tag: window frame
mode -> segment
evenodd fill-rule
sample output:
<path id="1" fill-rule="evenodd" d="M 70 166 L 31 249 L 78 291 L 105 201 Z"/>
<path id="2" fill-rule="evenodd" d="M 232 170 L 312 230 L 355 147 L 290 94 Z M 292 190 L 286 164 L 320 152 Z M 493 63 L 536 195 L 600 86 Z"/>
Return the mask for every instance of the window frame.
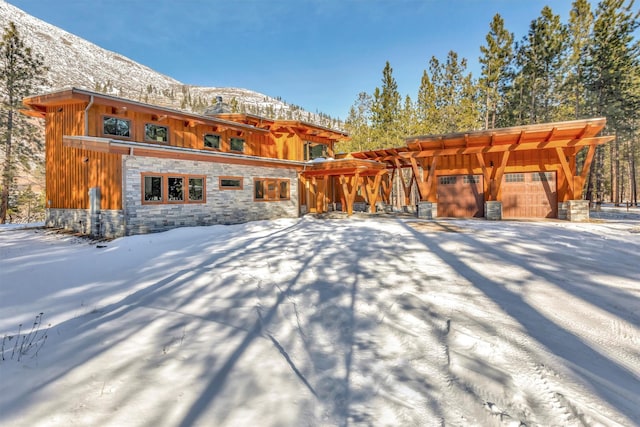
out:
<path id="1" fill-rule="evenodd" d="M 133 133 L 132 120 L 128 118 L 125 118 L 113 115 L 102 115 L 101 120 L 102 124 L 101 131 L 102 136 L 106 137 L 124 139 L 130 140 L 133 139 Z M 129 136 L 119 135 L 107 133 L 105 131 L 105 119 L 114 119 L 118 121 L 128 122 Z"/>
<path id="2" fill-rule="evenodd" d="M 218 183 L 219 190 L 224 191 L 244 190 L 244 177 L 234 176 L 219 176 Z M 222 181 L 224 180 L 228 180 L 239 181 L 239 186 L 223 186 Z"/>
<path id="3" fill-rule="evenodd" d="M 229 150 L 232 152 L 244 153 L 245 149 L 246 139 L 242 137 L 236 136 L 229 138 Z M 233 146 L 234 141 L 242 141 L 242 149 L 240 150 L 234 149 Z"/>
<path id="4" fill-rule="evenodd" d="M 157 124 L 157 123 L 150 122 L 146 122 L 145 124 L 144 122 L 144 141 L 147 142 L 157 143 L 164 144 L 169 144 L 170 136 L 170 130 L 169 126 Z M 147 137 L 147 127 L 149 126 L 153 126 L 157 128 L 164 128 L 166 131 L 166 140 L 162 140 L 152 139 Z"/>
<path id="5" fill-rule="evenodd" d="M 207 177 L 204 175 L 200 175 L 176 173 L 167 173 L 141 172 L 141 203 L 144 205 L 164 205 L 187 204 L 206 204 L 206 183 Z M 145 177 L 157 177 L 161 178 L 161 189 L 162 195 L 160 200 L 155 200 L 151 201 L 145 200 Z M 183 195 L 183 200 L 169 200 L 169 178 L 179 178 L 183 180 L 183 187 L 182 191 Z M 191 179 L 202 179 L 202 200 L 193 200 L 190 198 L 189 185 Z"/>
<path id="6" fill-rule="evenodd" d="M 254 202 L 275 202 L 291 200 L 291 180 L 288 178 L 254 178 L 253 181 L 254 185 L 253 194 L 253 198 Z M 281 193 L 281 185 L 286 182 L 287 193 L 285 198 Z M 261 185 L 263 190 L 261 198 L 256 197 L 256 191 L 259 185 Z M 275 185 L 275 188 L 272 195 L 269 189 L 270 185 Z"/>
<path id="7" fill-rule="evenodd" d="M 210 132 L 208 132 L 203 134 L 203 145 L 204 149 L 220 151 L 221 150 L 222 142 L 222 135 L 216 133 Z M 209 136 L 214 136 L 218 138 L 218 147 L 210 147 L 206 145 L 206 137 Z"/>
<path id="8" fill-rule="evenodd" d="M 148 172 L 150 173 L 141 173 L 141 198 L 142 204 L 151 205 L 156 205 L 163 204 L 165 197 L 165 191 L 164 178 L 163 174 Z M 160 182 L 161 186 L 160 191 L 161 195 L 159 200 L 146 200 L 146 177 L 155 178 L 160 178 Z"/>

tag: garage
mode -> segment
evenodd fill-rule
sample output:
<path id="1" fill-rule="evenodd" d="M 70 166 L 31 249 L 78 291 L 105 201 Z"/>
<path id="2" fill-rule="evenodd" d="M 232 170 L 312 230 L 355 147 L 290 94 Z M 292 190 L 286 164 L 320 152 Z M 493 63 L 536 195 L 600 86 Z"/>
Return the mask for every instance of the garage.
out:
<path id="1" fill-rule="evenodd" d="M 504 175 L 502 183 L 502 214 L 504 218 L 557 218 L 558 214 L 557 193 L 557 182 L 555 172 L 535 172 L 533 173 L 508 173 Z"/>
<path id="2" fill-rule="evenodd" d="M 482 175 L 448 175 L 438 177 L 438 184 L 437 195 L 438 199 L 437 212 L 438 216 L 443 217 L 456 217 L 460 218 L 471 217 L 484 217 L 484 203 L 483 180 Z"/>

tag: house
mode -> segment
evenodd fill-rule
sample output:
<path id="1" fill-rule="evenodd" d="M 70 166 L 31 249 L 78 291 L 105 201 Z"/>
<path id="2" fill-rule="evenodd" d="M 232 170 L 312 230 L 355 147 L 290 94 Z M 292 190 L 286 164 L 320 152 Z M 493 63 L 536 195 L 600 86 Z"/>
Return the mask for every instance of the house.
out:
<path id="1" fill-rule="evenodd" d="M 604 118 L 445 135 L 408 138 L 406 147 L 336 155 L 333 144 L 349 137 L 343 132 L 296 120 L 275 120 L 249 114 L 231 113 L 221 100 L 204 114 L 194 114 L 75 88 L 70 88 L 24 99 L 25 114 L 45 119 L 46 147 L 46 225 L 98 236 L 112 237 L 160 231 L 182 226 L 227 224 L 341 210 L 351 214 L 359 205 L 374 213 L 379 207 L 389 208 L 393 194 L 402 194 L 401 207 L 417 206 L 419 217 L 432 218 L 440 216 L 485 216 L 490 219 L 525 216 L 547 216 L 576 219 L 585 206 L 580 194 L 596 146 L 613 138 L 596 136 L 606 124 Z M 577 154 L 586 147 L 582 170 L 578 170 Z"/>

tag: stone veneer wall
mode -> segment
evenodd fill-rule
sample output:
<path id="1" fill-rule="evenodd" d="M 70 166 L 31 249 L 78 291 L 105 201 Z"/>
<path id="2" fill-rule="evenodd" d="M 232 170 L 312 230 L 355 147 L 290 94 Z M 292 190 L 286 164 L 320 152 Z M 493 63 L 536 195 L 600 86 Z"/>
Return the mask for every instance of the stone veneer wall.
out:
<path id="1" fill-rule="evenodd" d="M 104 210 L 92 216 L 89 209 L 46 209 L 45 216 L 45 227 L 61 228 L 83 234 L 101 237 L 113 238 L 123 236 L 125 232 L 123 212 L 119 210 Z"/>
<path id="2" fill-rule="evenodd" d="M 558 211 L 557 218 L 565 220 L 568 219 L 568 214 L 569 202 L 558 202 Z"/>
<path id="3" fill-rule="evenodd" d="M 164 159 L 133 156 L 125 156 L 123 160 L 124 186 L 124 213 L 127 235 L 156 232 L 184 226 L 198 226 L 220 224 L 232 224 L 250 221 L 299 216 L 298 200 L 298 180 L 296 170 L 292 169 L 238 165 L 188 160 Z M 206 203 L 142 205 L 142 190 L 141 173 L 164 173 L 206 176 Z M 279 201 L 254 201 L 254 178 L 285 178 L 290 180 L 290 199 Z M 219 190 L 219 176 L 243 177 L 243 190 Z"/>

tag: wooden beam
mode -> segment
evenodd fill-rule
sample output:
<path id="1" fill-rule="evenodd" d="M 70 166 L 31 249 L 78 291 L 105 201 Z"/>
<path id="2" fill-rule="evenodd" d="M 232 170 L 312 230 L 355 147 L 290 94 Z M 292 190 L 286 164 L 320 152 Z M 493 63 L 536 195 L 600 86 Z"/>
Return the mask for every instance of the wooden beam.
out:
<path id="1" fill-rule="evenodd" d="M 558 147 L 555 149 L 564 173 L 566 181 L 569 187 L 569 200 L 573 200 L 575 196 L 574 188 L 574 174 L 566 158 L 566 153 L 565 155 L 563 148 Z"/>
<path id="2" fill-rule="evenodd" d="M 476 157 L 481 167 L 483 176 L 483 189 L 485 197 L 489 202 L 491 199 L 491 192 L 489 191 L 491 180 L 491 175 L 492 171 L 487 168 L 483 153 L 476 153 Z"/>
<path id="3" fill-rule="evenodd" d="M 427 194 L 426 201 L 437 202 L 437 193 L 436 178 L 435 174 L 437 167 L 438 160 L 438 156 L 434 156 L 431 163 L 428 174 L 427 179 L 426 185 L 427 189 Z"/>
<path id="4" fill-rule="evenodd" d="M 510 154 L 509 150 L 502 153 L 500 165 L 498 167 L 494 167 L 492 171 L 491 186 L 491 190 L 492 196 L 491 200 L 500 200 L 501 194 L 501 186 L 505 170 Z"/>

